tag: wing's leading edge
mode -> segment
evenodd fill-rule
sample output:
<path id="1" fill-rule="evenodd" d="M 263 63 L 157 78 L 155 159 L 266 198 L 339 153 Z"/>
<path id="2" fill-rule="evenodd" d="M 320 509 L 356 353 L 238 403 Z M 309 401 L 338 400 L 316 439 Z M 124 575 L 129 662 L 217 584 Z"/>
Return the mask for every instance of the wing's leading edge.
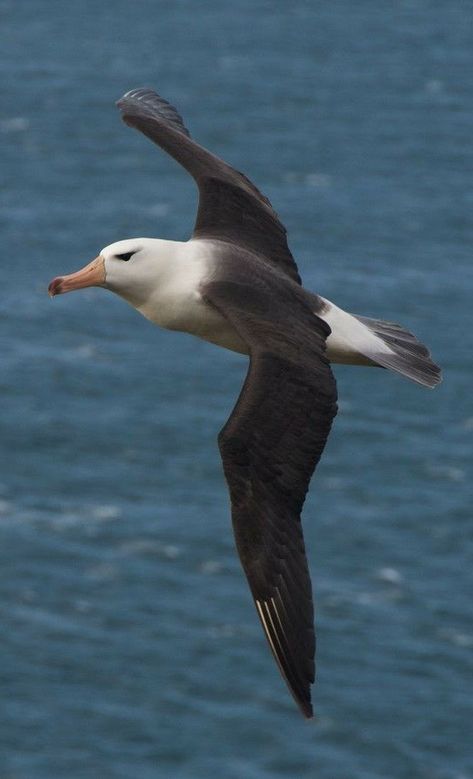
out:
<path id="1" fill-rule="evenodd" d="M 233 243 L 258 254 L 265 262 L 277 268 L 299 284 L 301 280 L 294 260 L 287 244 L 286 231 L 268 200 L 253 184 L 248 178 L 195 142 L 190 136 L 177 110 L 151 89 L 135 89 L 124 95 L 117 103 L 125 123 L 139 130 L 176 160 L 196 181 L 199 191 L 199 206 L 193 234 L 194 238 L 209 238 Z"/>

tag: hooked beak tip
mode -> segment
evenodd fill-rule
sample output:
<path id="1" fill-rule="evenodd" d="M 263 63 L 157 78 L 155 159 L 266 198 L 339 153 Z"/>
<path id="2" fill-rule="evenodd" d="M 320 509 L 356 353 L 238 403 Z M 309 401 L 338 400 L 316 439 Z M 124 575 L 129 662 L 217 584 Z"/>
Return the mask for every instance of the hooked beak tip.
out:
<path id="1" fill-rule="evenodd" d="M 92 286 L 104 286 L 106 277 L 105 272 L 104 258 L 100 255 L 97 258 L 80 270 L 71 274 L 54 278 L 49 285 L 48 292 L 50 298 L 70 291 Z"/>
<path id="2" fill-rule="evenodd" d="M 62 277 L 55 277 L 50 283 L 48 287 L 48 295 L 52 298 L 58 294 L 60 294 L 60 288 L 62 280 Z"/>

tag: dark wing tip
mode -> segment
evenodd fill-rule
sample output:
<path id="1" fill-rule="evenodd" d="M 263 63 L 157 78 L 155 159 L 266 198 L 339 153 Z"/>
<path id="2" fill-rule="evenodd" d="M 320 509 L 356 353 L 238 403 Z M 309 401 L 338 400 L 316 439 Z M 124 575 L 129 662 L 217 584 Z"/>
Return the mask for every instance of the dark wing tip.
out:
<path id="1" fill-rule="evenodd" d="M 164 121 L 175 129 L 189 137 L 191 135 L 185 126 L 182 118 L 176 109 L 167 101 L 150 88 L 137 88 L 128 92 L 115 103 L 122 112 L 122 118 L 126 121 L 126 117 L 132 117 L 154 119 Z"/>
<path id="2" fill-rule="evenodd" d="M 299 703 L 300 708 L 306 719 L 313 719 L 314 717 L 313 707 L 311 703 L 307 703 L 303 702 L 305 703 Z"/>
<path id="3" fill-rule="evenodd" d="M 311 699 L 311 685 L 314 681 L 314 664 L 313 659 L 315 648 L 311 641 L 309 646 L 302 642 L 295 632 L 293 625 L 288 622 L 286 609 L 289 604 L 285 604 L 278 591 L 277 596 L 264 600 L 255 597 L 255 604 L 267 639 L 274 657 L 293 697 L 305 718 L 310 719 L 314 717 Z"/>

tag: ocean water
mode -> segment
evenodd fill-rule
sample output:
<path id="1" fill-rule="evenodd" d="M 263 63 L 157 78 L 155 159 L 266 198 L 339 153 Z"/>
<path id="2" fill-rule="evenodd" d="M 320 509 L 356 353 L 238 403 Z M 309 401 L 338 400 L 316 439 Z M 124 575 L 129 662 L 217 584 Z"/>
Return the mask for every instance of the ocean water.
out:
<path id="1" fill-rule="evenodd" d="M 473 776 L 471 680 L 473 641 L 472 610 L 471 369 L 472 293 L 472 52 L 467 5 L 430 0 L 310 2 L 151 0 L 64 3 L 57 0 L 0 0 L 1 49 L 0 116 L 2 264 L 1 341 L 0 601 L 2 609 L 0 663 L 0 779 L 241 779 L 469 779 Z M 444 383 L 432 393 L 381 370 L 336 368 L 341 408 L 305 507 L 304 526 L 316 602 L 318 646 L 314 723 L 302 720 L 269 654 L 235 551 L 216 435 L 229 414 L 245 375 L 246 359 L 184 336 L 157 330 L 109 292 L 91 290 L 50 301 L 45 292 L 52 276 L 79 268 L 115 239 L 143 235 L 185 239 L 192 229 L 196 200 L 193 183 L 174 162 L 120 122 L 113 102 L 127 89 L 149 84 L 178 106 L 195 138 L 248 174 L 271 199 L 286 226 L 306 286 L 354 312 L 402 322 L 427 342 L 444 370 Z"/>

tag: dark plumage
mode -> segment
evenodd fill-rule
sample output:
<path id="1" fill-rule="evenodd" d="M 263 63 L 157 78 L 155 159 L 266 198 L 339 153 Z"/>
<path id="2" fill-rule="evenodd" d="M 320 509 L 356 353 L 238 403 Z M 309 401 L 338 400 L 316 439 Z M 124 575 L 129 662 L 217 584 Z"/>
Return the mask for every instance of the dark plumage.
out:
<path id="1" fill-rule="evenodd" d="M 310 479 L 323 451 L 336 411 L 336 385 L 329 362 L 388 367 L 419 383 L 433 388 L 441 376 L 426 347 L 399 325 L 352 315 L 322 298 L 303 289 L 298 270 L 287 243 L 286 232 L 267 198 L 243 175 L 193 141 L 176 109 L 148 88 L 129 91 L 118 103 L 126 123 L 142 132 L 179 162 L 194 177 L 199 189 L 199 207 L 192 237 L 187 243 L 146 238 L 123 240 L 105 247 L 94 261 L 77 273 L 53 279 L 48 290 L 52 296 L 95 284 L 116 292 L 154 323 L 166 328 L 188 332 L 216 344 L 249 355 L 249 369 L 241 394 L 229 419 L 219 435 L 219 444 L 231 500 L 233 525 L 237 548 L 266 637 L 282 674 L 305 717 L 312 716 L 311 689 L 315 668 L 315 641 L 312 593 L 300 518 Z"/>
<path id="2" fill-rule="evenodd" d="M 314 680 L 315 637 L 311 584 L 305 553 L 300 514 L 313 470 L 320 458 L 336 411 L 336 384 L 325 353 L 325 340 L 330 330 L 288 283 L 275 283 L 270 275 L 265 281 L 272 287 L 269 293 L 242 281 L 231 281 L 231 256 L 220 272 L 226 280 L 210 282 L 203 287 L 204 298 L 229 320 L 250 350 L 250 368 L 240 397 L 218 440 L 232 503 L 232 518 L 238 552 L 269 644 L 281 671 L 305 716 L 312 716 L 310 685 Z M 286 231 L 269 202 L 245 176 L 192 141 L 177 111 L 151 90 L 134 90 L 117 102 L 126 123 L 140 130 L 176 159 L 196 180 L 199 190 L 199 205 L 193 236 L 227 242 L 243 248 L 300 285 L 300 276 L 286 240 Z M 243 259 L 240 251 L 234 262 L 241 265 Z"/>

